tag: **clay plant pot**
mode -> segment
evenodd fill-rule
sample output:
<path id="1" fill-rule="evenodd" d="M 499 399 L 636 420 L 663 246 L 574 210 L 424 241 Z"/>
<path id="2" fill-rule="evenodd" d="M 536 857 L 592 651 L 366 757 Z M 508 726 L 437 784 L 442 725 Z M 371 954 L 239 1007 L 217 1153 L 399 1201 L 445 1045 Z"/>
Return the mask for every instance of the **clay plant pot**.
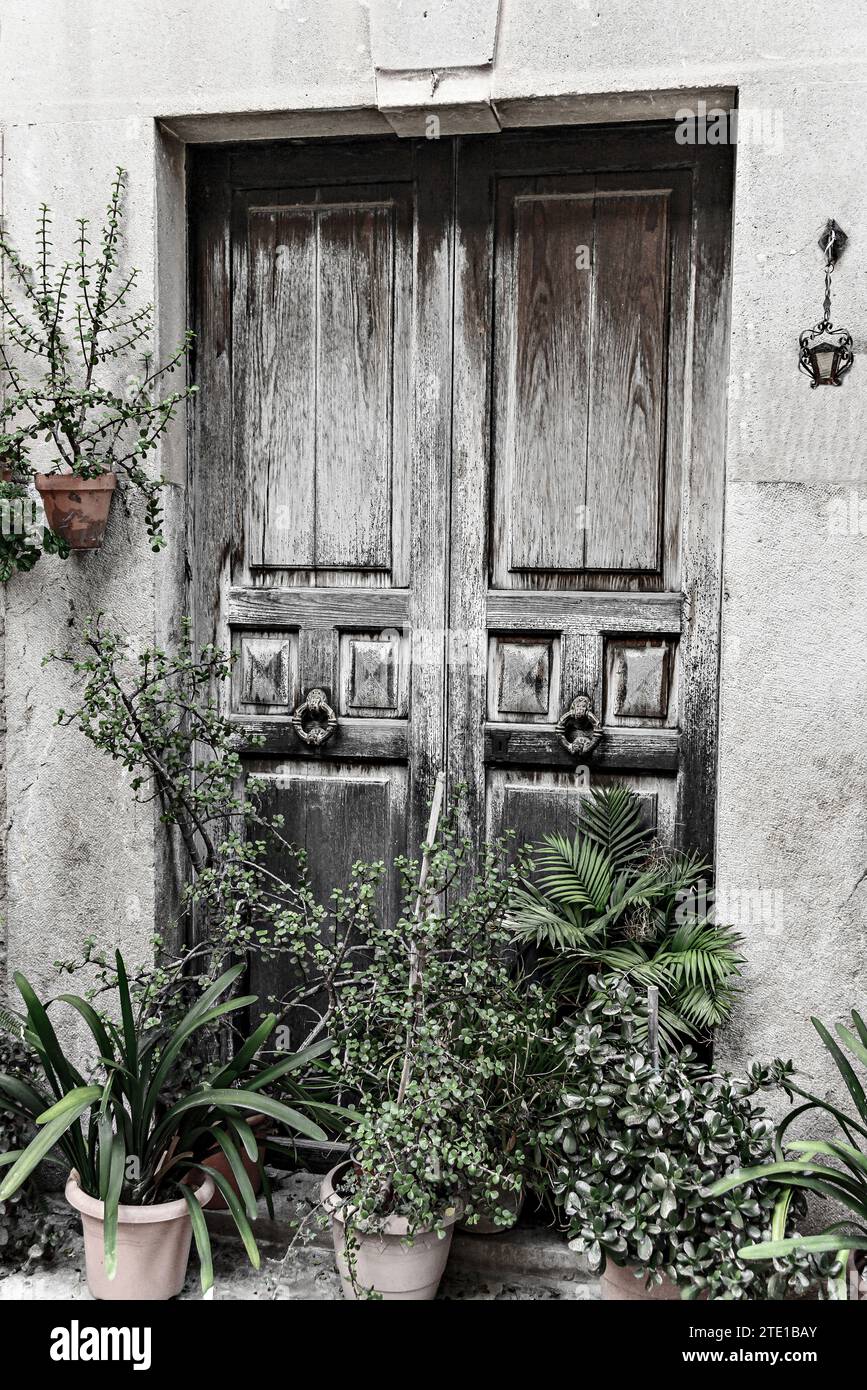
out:
<path id="1" fill-rule="evenodd" d="M 498 1200 L 499 1205 L 513 1214 L 513 1219 L 509 1226 L 499 1225 L 493 1220 L 483 1215 L 479 1215 L 478 1219 L 471 1223 L 464 1219 L 458 1223 L 458 1229 L 472 1235 L 493 1235 L 502 1234 L 511 1229 L 517 1223 L 524 1205 L 525 1195 L 523 1188 L 517 1191 L 511 1189 L 504 1193 L 500 1193 Z"/>
<path id="2" fill-rule="evenodd" d="M 116 474 L 108 472 L 94 478 L 79 478 L 70 474 L 36 474 L 35 480 L 36 487 L 41 496 L 49 529 L 64 539 L 72 551 L 89 551 L 101 548 L 117 481 Z"/>
<path id="3" fill-rule="evenodd" d="M 644 1278 L 636 1277 L 634 1266 L 616 1266 L 609 1259 L 600 1280 L 600 1292 L 602 1301 L 664 1301 L 681 1300 L 681 1289 L 665 1276 L 661 1284 L 646 1288 Z"/>
<path id="4" fill-rule="evenodd" d="M 862 1256 L 858 1256 L 855 1251 L 850 1251 L 846 1269 L 846 1278 L 849 1301 L 867 1301 L 867 1263 Z"/>
<path id="5" fill-rule="evenodd" d="M 353 1237 L 359 1248 L 354 1260 L 356 1281 L 361 1290 L 373 1290 L 385 1301 L 429 1301 L 435 1298 L 448 1259 L 455 1223 L 461 1214 L 458 1207 L 443 1219 L 447 1234 L 441 1239 L 432 1231 L 417 1231 L 409 1244 L 405 1244 L 409 1225 L 403 1217 L 387 1217 L 383 1230 L 367 1233 L 354 1230 Z M 337 1267 L 345 1299 L 355 1301 L 357 1297 L 347 1262 L 345 1223 L 342 1215 L 346 1201 L 335 1189 L 335 1183 L 349 1164 L 341 1163 L 327 1174 L 321 1185 L 321 1200 L 332 1218 L 332 1230 Z"/>
<path id="6" fill-rule="evenodd" d="M 240 1196 L 237 1184 L 227 1159 L 222 1149 L 216 1149 L 203 1160 L 203 1166 L 218 1172 L 228 1181 L 236 1195 Z M 242 1163 L 256 1195 L 260 1193 L 262 1185 L 262 1178 L 258 1162 L 250 1159 L 245 1150 L 238 1145 Z M 266 1136 L 269 1119 L 263 1115 L 254 1115 L 247 1120 L 261 1146 Z M 204 1205 L 204 1210 L 227 1210 L 228 1204 L 219 1189 L 215 1189 L 213 1197 Z"/>
<path id="7" fill-rule="evenodd" d="M 78 1172 L 73 1169 L 66 1184 L 65 1195 L 70 1205 L 81 1214 L 84 1239 L 87 1286 L 93 1298 L 108 1301 L 165 1301 L 180 1293 L 185 1282 L 192 1232 L 188 1209 L 184 1199 L 154 1205 L 138 1206 L 121 1205 L 118 1209 L 117 1270 L 114 1279 L 108 1279 L 104 1267 L 104 1204 L 82 1191 Z M 194 1195 L 205 1206 L 215 1190 L 213 1180 L 207 1176 Z"/>

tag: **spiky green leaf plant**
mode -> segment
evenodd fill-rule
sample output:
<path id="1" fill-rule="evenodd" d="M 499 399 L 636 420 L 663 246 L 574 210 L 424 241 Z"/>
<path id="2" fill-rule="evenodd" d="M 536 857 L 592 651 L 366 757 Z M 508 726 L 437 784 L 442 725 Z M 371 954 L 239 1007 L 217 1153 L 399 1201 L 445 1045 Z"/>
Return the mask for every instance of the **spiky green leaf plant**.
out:
<path id="1" fill-rule="evenodd" d="M 745 1169 L 721 1180 L 712 1191 L 723 1194 L 761 1177 L 780 1186 L 779 1207 L 783 1211 L 795 1190 L 807 1191 L 835 1203 L 846 1212 L 845 1217 L 828 1225 L 822 1232 L 808 1237 L 782 1238 L 775 1230 L 773 1239 L 747 1247 L 739 1253 L 747 1260 L 767 1260 L 781 1258 L 796 1249 L 817 1252 L 867 1251 L 867 1091 L 865 1085 L 842 1048 L 846 1048 L 861 1068 L 867 1069 L 867 1025 L 858 1012 L 852 1010 L 852 1029 L 838 1023 L 836 1030 L 839 1043 L 820 1020 L 812 1017 L 812 1024 L 832 1056 L 857 1113 L 857 1117 L 789 1081 L 785 1089 L 801 1101 L 782 1119 L 775 1136 L 775 1161 L 760 1168 Z M 787 1137 L 795 1121 L 812 1112 L 819 1112 L 833 1119 L 839 1131 L 833 1138 L 794 1140 Z"/>
<path id="2" fill-rule="evenodd" d="M 201 1265 L 202 1288 L 206 1290 L 214 1280 L 207 1230 L 194 1189 L 186 1180 L 201 1170 L 211 1175 L 225 1198 L 251 1262 L 258 1268 L 259 1257 L 250 1225 L 256 1203 L 242 1163 L 242 1150 L 253 1158 L 257 1145 L 245 1118 L 251 1111 L 265 1114 L 290 1133 L 323 1140 L 327 1136 L 311 1114 L 323 1108 L 304 1094 L 303 1069 L 332 1046 L 328 1039 L 265 1068 L 255 1061 L 277 1023 L 276 1016 L 268 1015 L 229 1062 L 220 1062 L 206 1079 L 179 1095 L 171 1083 L 176 1069 L 203 1029 L 256 1003 L 256 997 L 230 994 L 245 966 L 235 964 L 199 995 L 179 1024 L 170 1029 L 144 1028 L 144 1002 L 135 1008 L 123 959 L 116 953 L 119 1026 L 78 995 L 64 995 L 45 1005 L 22 974 L 14 977 L 25 1006 L 24 1038 L 39 1059 L 46 1084 L 41 1089 L 13 1075 L 0 1075 L 0 1109 L 36 1124 L 37 1134 L 21 1152 L 0 1157 L 0 1203 L 11 1197 L 43 1161 L 51 1158 L 77 1170 L 83 1191 L 104 1203 L 104 1256 L 107 1275 L 113 1277 L 117 1267 L 118 1208 L 121 1204 L 150 1205 L 181 1195 L 188 1205 Z M 49 1017 L 51 1003 L 64 1003 L 83 1017 L 95 1045 L 99 1063 L 88 1079 L 70 1062 Z M 294 1107 L 275 1100 L 263 1089 L 284 1072 L 295 1072 Z M 202 1167 L 202 1160 L 216 1148 L 226 1156 L 241 1195 L 220 1175 Z"/>

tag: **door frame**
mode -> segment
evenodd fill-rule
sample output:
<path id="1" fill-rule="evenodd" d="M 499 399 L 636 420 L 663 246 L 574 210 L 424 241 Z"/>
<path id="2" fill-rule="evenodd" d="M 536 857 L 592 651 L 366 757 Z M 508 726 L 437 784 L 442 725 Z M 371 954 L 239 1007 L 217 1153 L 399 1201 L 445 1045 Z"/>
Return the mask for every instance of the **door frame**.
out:
<path id="1" fill-rule="evenodd" d="M 413 487 L 425 476 L 429 517 L 449 516 L 445 584 L 423 595 L 415 618 L 431 637 L 442 632 L 442 644 L 485 631 L 488 584 L 489 462 L 492 354 L 479 325 L 490 322 L 493 288 L 493 212 L 488 151 L 495 148 L 497 169 L 527 173 L 526 142 L 538 149 L 542 137 L 555 164 L 567 157 L 570 169 L 643 170 L 688 170 L 692 185 L 692 268 L 682 505 L 681 760 L 676 809 L 677 838 L 711 857 L 714 848 L 726 409 L 729 335 L 733 152 L 729 147 L 677 145 L 672 123 L 646 122 L 602 127 L 535 128 L 431 141 L 407 141 L 391 135 L 292 142 L 292 182 L 299 183 L 299 159 L 308 161 L 312 180 L 325 150 L 331 159 L 343 146 L 352 181 L 370 182 L 373 174 L 360 151 L 369 150 L 375 165 L 387 144 L 392 169 L 411 171 L 420 154 L 439 166 L 436 186 L 450 191 L 440 202 L 431 194 L 426 214 L 438 227 L 445 253 L 431 282 L 431 324 L 424 370 L 452 382 L 449 401 L 416 457 Z M 187 611 L 193 615 L 195 641 L 226 645 L 229 572 L 239 517 L 230 489 L 202 489 L 205 460 L 212 479 L 232 477 L 231 393 L 231 193 L 225 172 L 243 161 L 249 186 L 286 185 L 286 143 L 195 148 L 190 183 L 190 322 L 197 323 L 206 267 L 211 269 L 210 308 L 215 340 L 196 348 L 192 371 L 207 393 L 208 409 L 192 409 L 188 452 Z M 408 755 L 422 770 L 412 794 L 408 830 L 412 848 L 421 842 L 434 775 L 447 753 L 450 785 L 467 784 L 470 806 L 478 805 L 485 774 L 481 738 L 447 739 L 447 729 L 482 730 L 485 717 L 484 673 L 468 651 L 465 660 L 424 663 L 412 698 L 425 702 L 424 728 Z M 485 833 L 479 818 L 469 815 L 463 829 L 478 842 Z M 472 173 L 475 160 L 478 177 L 458 178 L 456 159 Z M 425 532 L 428 551 L 436 544 L 437 527 L 431 523 Z"/>

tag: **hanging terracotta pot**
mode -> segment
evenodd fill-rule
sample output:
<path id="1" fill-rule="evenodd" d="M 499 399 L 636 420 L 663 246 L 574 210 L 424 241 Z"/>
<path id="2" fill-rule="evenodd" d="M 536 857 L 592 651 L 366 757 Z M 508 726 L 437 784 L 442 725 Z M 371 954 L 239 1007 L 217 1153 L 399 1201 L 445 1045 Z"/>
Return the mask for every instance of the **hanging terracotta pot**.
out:
<path id="1" fill-rule="evenodd" d="M 64 539 L 72 551 L 88 551 L 101 548 L 117 481 L 116 474 L 108 472 L 94 478 L 79 478 L 72 474 L 35 474 L 35 485 L 42 498 L 49 529 Z"/>

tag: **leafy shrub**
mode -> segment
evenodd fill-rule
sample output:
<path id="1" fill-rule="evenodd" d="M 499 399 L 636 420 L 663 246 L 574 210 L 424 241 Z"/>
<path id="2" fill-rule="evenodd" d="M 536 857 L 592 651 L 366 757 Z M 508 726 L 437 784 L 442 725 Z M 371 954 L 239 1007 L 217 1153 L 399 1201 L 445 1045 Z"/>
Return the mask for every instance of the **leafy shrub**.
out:
<path id="1" fill-rule="evenodd" d="M 562 1108 L 550 1135 L 561 1155 L 551 1180 L 567 1223 L 571 1249 L 586 1255 L 592 1269 L 603 1270 L 607 1261 L 635 1268 L 650 1286 L 667 1276 L 693 1298 L 705 1291 L 712 1300 L 782 1297 L 785 1289 L 802 1292 L 839 1269 L 832 1258 L 819 1262 L 807 1254 L 793 1254 L 769 1273 L 743 1258 L 742 1248 L 766 1237 L 773 1228 L 776 1199 L 774 1184 L 757 1178 L 733 1190 L 713 1196 L 712 1185 L 724 1173 L 768 1159 L 772 1152 L 772 1127 L 757 1097 L 776 1086 L 787 1084 L 792 1065 L 776 1061 L 770 1068 L 754 1065 L 745 1079 L 709 1073 L 687 1048 L 678 1056 L 667 1056 L 656 1070 L 640 1035 L 645 1015 L 633 990 L 624 982 L 614 988 L 595 980 L 596 997 L 560 1037 L 567 1064 Z M 803 1207 L 791 1208 L 788 1219 L 803 1213 Z"/>
<path id="2" fill-rule="evenodd" d="M 392 1214 L 406 1218 L 410 1232 L 439 1228 L 444 1211 L 459 1202 L 471 1222 L 482 1214 L 505 1227 L 516 1215 L 508 1197 L 521 1189 L 557 1084 L 550 1071 L 553 1015 L 551 1002 L 537 984 L 516 978 L 504 918 L 516 880 L 506 840 L 486 847 L 466 891 L 457 888 L 471 862 L 472 846 L 458 836 L 453 817 L 446 817 L 426 852 L 427 866 L 399 860 L 404 886 L 403 908 L 394 923 L 367 913 L 354 924 L 359 951 L 344 973 L 335 977 L 336 1004 L 328 1025 L 335 1042 L 335 1083 L 352 1090 L 361 1117 L 350 1133 L 356 1166 L 349 1179 L 354 1224 L 369 1230 Z"/>
<path id="3" fill-rule="evenodd" d="M 53 1214 L 40 1188 L 38 1177 L 34 1175 L 24 1186 L 0 1205 L 0 1265 L 13 1268 L 28 1267 L 52 1256 L 68 1224 Z M 0 1006 L 0 1073 L 14 1074 L 26 1083 L 32 1082 L 36 1073 L 33 1054 L 20 1039 L 20 1026 L 11 1012 Z M 33 1137 L 34 1127 L 22 1117 L 4 1108 L 0 1099 L 0 1154 L 18 1151 Z"/>

